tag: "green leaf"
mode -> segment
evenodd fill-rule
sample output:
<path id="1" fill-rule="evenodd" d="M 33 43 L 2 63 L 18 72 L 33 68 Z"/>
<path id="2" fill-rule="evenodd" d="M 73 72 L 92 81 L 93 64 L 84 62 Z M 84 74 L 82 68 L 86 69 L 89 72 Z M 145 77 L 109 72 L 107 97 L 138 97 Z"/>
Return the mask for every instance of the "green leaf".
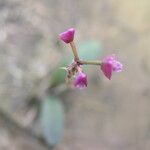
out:
<path id="1" fill-rule="evenodd" d="M 64 108 L 62 102 L 58 98 L 54 97 L 48 97 L 42 101 L 41 106 L 40 116 L 41 124 L 43 132 L 43 135 L 47 143 L 51 146 L 52 146 L 58 143 L 59 142 L 63 131 L 64 125 Z"/>
<path id="2" fill-rule="evenodd" d="M 101 55 L 101 47 L 100 42 L 93 40 L 89 40 L 91 41 L 86 41 L 83 43 L 79 45 L 78 51 L 80 59 L 87 60 L 92 60 L 99 59 Z"/>
<path id="3" fill-rule="evenodd" d="M 54 87 L 59 85 L 65 82 L 66 75 L 66 71 L 60 68 L 59 68 L 53 73 L 51 81 L 51 87 Z"/>
<path id="4" fill-rule="evenodd" d="M 86 41 L 80 44 L 78 50 L 79 56 L 81 60 L 90 60 L 88 61 L 93 60 L 99 60 L 101 55 L 102 49 L 101 51 L 101 46 L 100 42 L 93 40 L 89 40 L 91 41 Z M 88 70 L 89 66 L 85 65 L 83 66 L 84 70 Z"/>
<path id="5" fill-rule="evenodd" d="M 71 62 L 71 57 L 69 56 L 65 58 L 60 62 L 60 64 L 56 70 L 52 75 L 51 83 L 51 87 L 61 85 L 59 84 L 65 83 L 65 80 L 67 72 L 63 69 L 61 69 L 61 67 L 65 67 L 69 65 Z"/>

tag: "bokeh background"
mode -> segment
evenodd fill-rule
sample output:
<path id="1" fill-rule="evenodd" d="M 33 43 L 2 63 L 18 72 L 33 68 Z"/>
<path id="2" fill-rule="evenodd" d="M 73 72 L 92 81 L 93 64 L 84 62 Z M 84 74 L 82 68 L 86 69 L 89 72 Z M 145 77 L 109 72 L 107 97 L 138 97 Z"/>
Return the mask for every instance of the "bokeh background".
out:
<path id="1" fill-rule="evenodd" d="M 52 0 L 0 0 L 0 101 L 0 150 L 46 150 L 54 148 L 54 150 L 146 150 L 150 150 L 150 56 L 150 0 Z M 94 67 L 84 68 L 88 75 L 89 83 L 88 88 L 82 91 L 74 89 L 70 89 L 66 87 L 64 79 L 64 71 L 59 69 L 65 61 L 72 56 L 70 48 L 58 39 L 58 34 L 71 27 L 76 28 L 75 41 L 83 57 L 88 58 L 94 57 L 99 59 L 109 54 L 115 53 L 124 66 L 123 72 L 119 74 L 114 74 L 112 80 L 108 81 L 100 72 L 100 68 Z"/>

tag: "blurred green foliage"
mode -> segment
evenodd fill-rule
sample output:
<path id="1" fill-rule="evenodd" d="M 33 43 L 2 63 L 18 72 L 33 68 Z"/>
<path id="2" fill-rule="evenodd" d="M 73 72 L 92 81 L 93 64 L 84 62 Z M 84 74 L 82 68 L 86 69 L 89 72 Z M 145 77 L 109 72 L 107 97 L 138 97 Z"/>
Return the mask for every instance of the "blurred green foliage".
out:
<path id="1" fill-rule="evenodd" d="M 80 44 L 78 50 L 78 54 L 79 52 L 80 59 L 87 60 L 91 60 L 100 59 L 101 53 L 101 46 L 100 42 L 99 42 L 95 40 L 89 40 L 91 41 L 86 41 Z"/>
<path id="2" fill-rule="evenodd" d="M 40 118 L 43 132 L 43 136 L 46 142 L 51 146 L 52 146 L 58 143 L 61 137 L 63 131 L 64 125 L 64 108 L 63 104 L 59 98 L 55 97 L 49 96 L 42 101 L 41 105 Z"/>
<path id="3" fill-rule="evenodd" d="M 66 71 L 60 67 L 65 67 L 70 63 L 72 59 L 71 56 L 69 56 L 61 60 L 61 63 L 60 61 L 59 65 L 56 70 L 52 75 L 51 82 L 51 87 L 55 87 L 65 82 L 66 75 Z"/>

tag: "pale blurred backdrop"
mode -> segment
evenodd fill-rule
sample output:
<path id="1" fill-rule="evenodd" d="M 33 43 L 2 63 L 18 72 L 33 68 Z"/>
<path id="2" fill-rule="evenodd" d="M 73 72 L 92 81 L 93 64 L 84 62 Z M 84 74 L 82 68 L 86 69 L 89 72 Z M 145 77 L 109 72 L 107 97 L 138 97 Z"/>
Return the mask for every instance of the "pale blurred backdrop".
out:
<path id="1" fill-rule="evenodd" d="M 52 0 L 0 0 L 0 99 L 0 150 L 46 150 L 50 149 L 59 150 L 150 150 L 150 1 L 148 0 Z M 74 89 L 66 89 L 65 80 L 60 83 L 52 83 L 53 74 L 61 67 L 61 61 L 72 54 L 68 46 L 61 42 L 58 37 L 59 33 L 71 27 L 76 28 L 75 42 L 79 48 L 82 43 L 92 44 L 100 49 L 98 56 L 100 60 L 104 56 L 115 53 L 124 66 L 123 72 L 113 75 L 112 80 L 108 81 L 103 75 L 98 67 L 90 67 L 86 70 L 89 81 L 88 88 L 82 91 Z M 49 114 L 46 110 L 41 114 L 41 106 L 44 100 L 47 95 L 54 96 L 58 99 L 61 110 L 54 109 L 48 108 Z M 51 130 L 47 124 L 46 132 L 42 130 L 40 118 L 45 113 L 47 118 L 54 116 Z M 58 143 L 53 128 L 59 125 L 55 119 L 55 111 L 64 113 L 64 116 L 60 114 L 58 123 L 62 124 L 61 129 L 64 132 L 58 130 L 57 134 L 61 134 Z M 87 49 L 87 53 L 92 54 L 92 47 Z M 56 144 L 51 146 L 51 142 Z"/>

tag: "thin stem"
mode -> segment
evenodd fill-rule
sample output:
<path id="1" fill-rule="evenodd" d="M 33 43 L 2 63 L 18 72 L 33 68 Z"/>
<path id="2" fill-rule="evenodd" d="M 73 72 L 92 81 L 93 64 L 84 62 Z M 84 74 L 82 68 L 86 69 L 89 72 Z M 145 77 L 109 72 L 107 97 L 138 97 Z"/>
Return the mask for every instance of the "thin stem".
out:
<path id="1" fill-rule="evenodd" d="M 74 42 L 72 42 L 74 41 L 70 42 L 70 46 L 71 46 L 74 57 L 74 58 L 76 61 L 80 59 L 79 58 L 76 47 Z"/>
<path id="2" fill-rule="evenodd" d="M 100 61 L 84 61 L 81 60 L 77 61 L 79 64 L 84 65 L 101 65 L 102 62 Z"/>

